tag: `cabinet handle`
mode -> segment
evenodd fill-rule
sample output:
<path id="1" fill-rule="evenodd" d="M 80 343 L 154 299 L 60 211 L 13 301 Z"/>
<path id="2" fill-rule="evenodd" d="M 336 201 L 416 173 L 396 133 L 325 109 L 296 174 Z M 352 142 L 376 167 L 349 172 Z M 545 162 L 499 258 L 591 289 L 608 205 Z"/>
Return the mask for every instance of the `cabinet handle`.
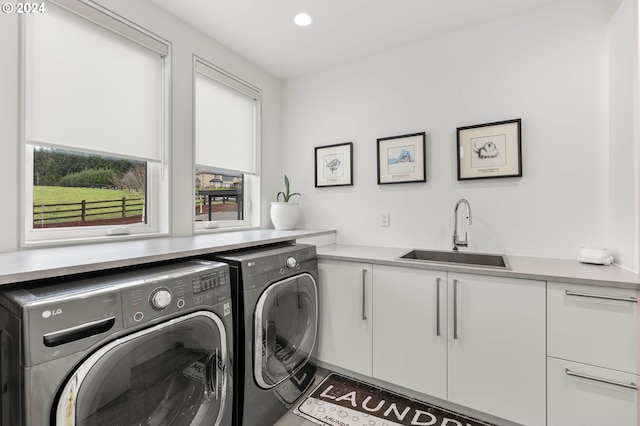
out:
<path id="1" fill-rule="evenodd" d="M 439 277 L 435 279 L 437 284 L 436 291 L 436 335 L 439 336 L 441 335 L 440 310 L 440 293 L 441 287 L 440 289 L 441 281 Z"/>
<path id="2" fill-rule="evenodd" d="M 565 293 L 569 296 L 573 296 L 591 298 L 620 301 L 633 303 L 637 303 L 637 299 L 633 297 L 620 297 L 604 295 L 600 295 L 587 293 L 583 293 L 566 290 Z"/>
<path id="3" fill-rule="evenodd" d="M 454 278 L 453 283 L 453 337 L 454 339 L 458 339 L 458 313 L 457 294 L 458 280 Z"/>
<path id="4" fill-rule="evenodd" d="M 638 391 L 638 388 L 636 384 L 632 382 L 628 383 L 614 381 L 593 376 L 583 374 L 574 372 L 568 369 L 564 369 L 567 375 L 585 379 L 599 382 L 621 387 Z"/>
<path id="5" fill-rule="evenodd" d="M 366 311 L 366 275 L 367 269 L 363 269 L 362 272 L 362 320 L 367 320 Z"/>

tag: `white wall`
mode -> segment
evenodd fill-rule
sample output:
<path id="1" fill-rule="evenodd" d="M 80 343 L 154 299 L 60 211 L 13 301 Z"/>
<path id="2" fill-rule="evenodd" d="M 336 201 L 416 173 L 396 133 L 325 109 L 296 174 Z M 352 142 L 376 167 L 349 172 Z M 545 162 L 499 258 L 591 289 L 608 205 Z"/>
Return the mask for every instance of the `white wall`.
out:
<path id="1" fill-rule="evenodd" d="M 632 270 L 637 272 L 639 264 L 638 251 L 638 241 L 640 216 L 638 205 L 639 188 L 638 171 L 640 160 L 638 149 L 638 16 L 637 0 L 624 0 L 611 21 L 610 28 L 610 53 L 609 57 L 610 69 L 610 107 L 609 112 L 610 130 L 609 134 L 610 146 L 610 175 L 611 247 L 616 249 L 615 255 L 617 262 Z"/>
<path id="2" fill-rule="evenodd" d="M 18 175 L 18 79 L 18 20 L 17 15 L 1 14 L 0 19 L 0 49 L 3 59 L 0 63 L 0 145 L 2 152 L 0 159 L 0 184 L 2 188 L 2 199 L 0 213 L 0 252 L 12 251 L 17 248 L 19 239 L 18 198 L 18 188 L 16 184 Z"/>
<path id="3" fill-rule="evenodd" d="M 450 249 L 455 201 L 466 197 L 472 206 L 473 224 L 468 229 L 471 250 L 548 257 L 573 258 L 585 243 L 609 243 L 608 126 L 608 50 L 607 25 L 619 1 L 573 0 L 553 3 L 513 17 L 486 23 L 356 61 L 284 83 L 283 168 L 292 181 L 292 188 L 303 193 L 303 226 L 311 228 L 338 228 L 338 242 L 406 247 Z M 512 119 L 522 118 L 523 178 L 456 181 L 456 127 Z M 376 185 L 376 138 L 427 131 L 427 183 Z M 314 147 L 350 141 L 354 143 L 354 187 L 314 188 Z M 391 227 L 380 228 L 380 214 L 386 211 L 391 212 Z"/>
<path id="4" fill-rule="evenodd" d="M 197 55 L 261 89 L 263 96 L 263 110 L 261 163 L 270 165 L 263 168 L 262 185 L 263 202 L 261 218 L 263 226 L 269 226 L 269 200 L 281 187 L 281 164 L 282 82 L 277 79 L 154 5 L 144 0 L 98 0 L 97 3 L 169 41 L 172 45 L 171 138 L 171 149 L 170 162 L 172 185 L 171 223 L 173 236 L 192 235 L 194 210 L 192 189 L 194 184 L 192 137 L 192 54 Z M 18 57 L 19 35 L 17 14 L 1 14 L 0 19 L 0 50 L 3 56 L 0 66 L 0 138 L 3 150 L 0 159 L 0 180 L 3 184 L 3 206 L 0 210 L 0 252 L 18 250 L 18 208 L 20 200 L 17 187 L 19 154 L 18 121 Z"/>

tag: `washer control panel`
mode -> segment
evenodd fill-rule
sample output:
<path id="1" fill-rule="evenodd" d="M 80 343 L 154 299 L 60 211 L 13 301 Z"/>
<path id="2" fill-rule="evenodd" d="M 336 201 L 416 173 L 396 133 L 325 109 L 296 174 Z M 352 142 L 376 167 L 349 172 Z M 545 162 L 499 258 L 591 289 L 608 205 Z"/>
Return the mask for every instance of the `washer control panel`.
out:
<path id="1" fill-rule="evenodd" d="M 178 312 L 200 306 L 210 306 L 230 300 L 229 279 L 228 265 L 217 262 L 194 262 L 195 266 L 191 268 L 186 267 L 181 270 L 174 270 L 167 274 L 162 274 L 148 277 L 144 283 L 122 287 L 122 299 L 124 326 L 130 327 Z"/>

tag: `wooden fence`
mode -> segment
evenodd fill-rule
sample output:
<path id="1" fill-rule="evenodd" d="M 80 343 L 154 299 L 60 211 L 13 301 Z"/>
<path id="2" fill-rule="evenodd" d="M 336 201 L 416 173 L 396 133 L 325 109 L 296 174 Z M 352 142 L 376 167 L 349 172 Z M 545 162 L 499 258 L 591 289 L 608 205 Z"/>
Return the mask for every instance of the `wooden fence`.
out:
<path id="1" fill-rule="evenodd" d="M 33 213 L 34 227 L 47 224 L 65 222 L 87 222 L 93 220 L 102 219 L 123 218 L 131 216 L 141 215 L 144 209 L 144 202 L 140 199 L 128 199 L 125 196 L 121 199 L 96 201 L 89 201 L 83 200 L 79 202 L 69 203 L 33 205 Z"/>

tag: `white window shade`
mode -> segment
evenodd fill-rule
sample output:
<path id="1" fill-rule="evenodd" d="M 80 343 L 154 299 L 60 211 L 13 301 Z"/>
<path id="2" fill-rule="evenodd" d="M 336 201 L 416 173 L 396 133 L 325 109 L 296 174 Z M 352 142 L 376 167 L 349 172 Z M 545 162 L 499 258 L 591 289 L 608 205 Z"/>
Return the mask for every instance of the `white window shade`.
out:
<path id="1" fill-rule="evenodd" d="M 50 3 L 45 14 L 27 16 L 25 72 L 26 101 L 25 112 L 26 142 L 33 145 L 63 147 L 80 151 L 114 155 L 150 161 L 162 161 L 163 110 L 163 55 Z"/>
<path id="2" fill-rule="evenodd" d="M 195 77 L 195 161 L 197 165 L 246 173 L 255 173 L 256 151 L 256 103 L 258 92 L 252 93 L 249 87 L 242 91 L 225 83 L 220 79 L 210 77 L 218 72 L 197 62 Z M 206 74 L 198 71 L 204 68 L 208 70 Z M 229 78 L 222 74 L 218 74 L 222 77 Z M 234 80 L 235 86 L 240 83 Z"/>

